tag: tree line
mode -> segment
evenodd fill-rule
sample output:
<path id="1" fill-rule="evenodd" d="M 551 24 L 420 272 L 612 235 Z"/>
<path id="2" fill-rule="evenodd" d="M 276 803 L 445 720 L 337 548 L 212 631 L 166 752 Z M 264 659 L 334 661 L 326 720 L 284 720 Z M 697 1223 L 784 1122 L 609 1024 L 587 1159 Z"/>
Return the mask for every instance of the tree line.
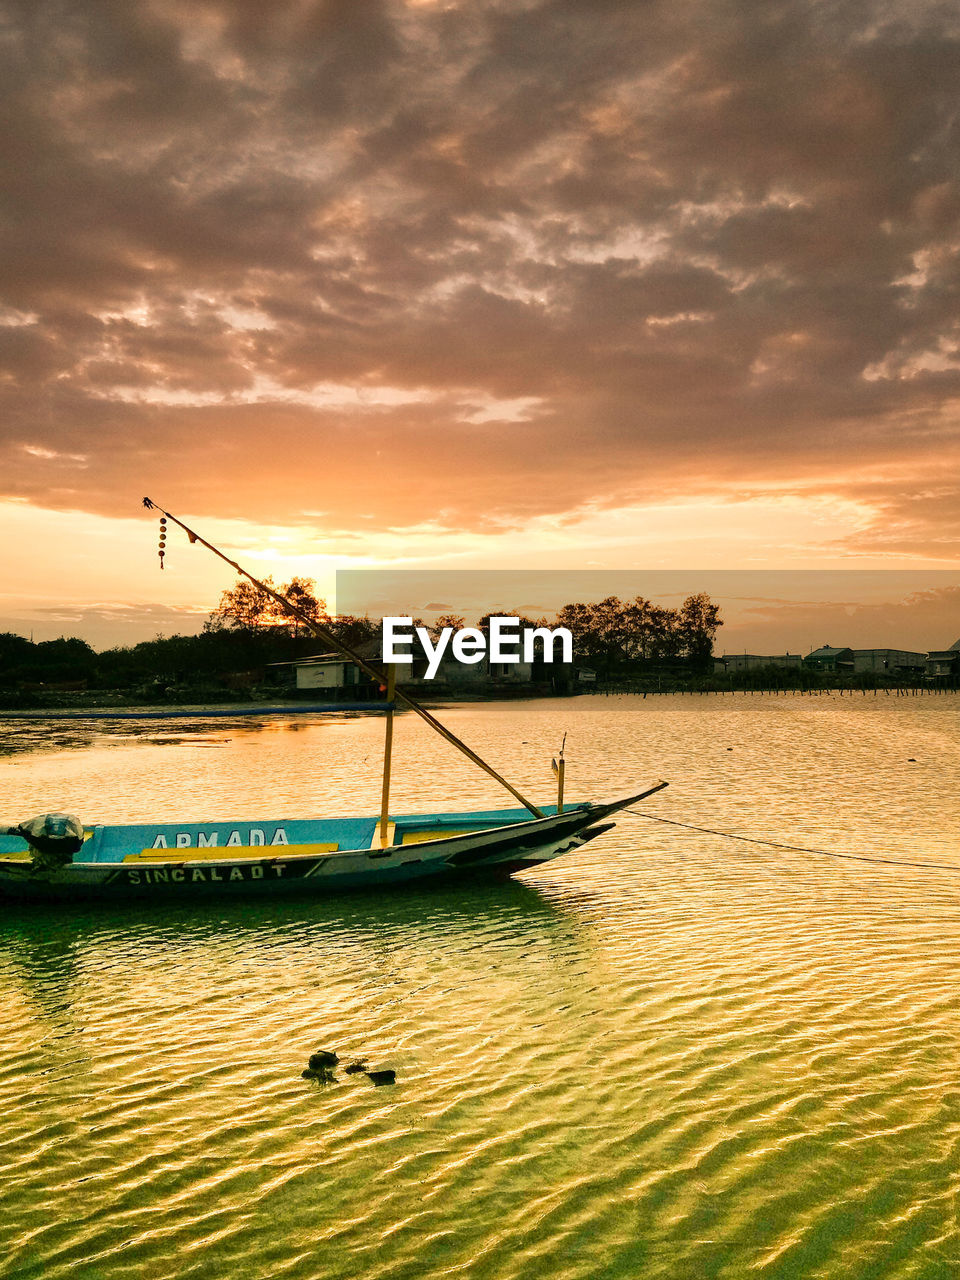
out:
<path id="1" fill-rule="evenodd" d="M 98 652 L 80 638 L 63 638 L 35 643 L 13 633 L 0 634 L 0 704 L 32 706 L 45 691 L 73 692 L 117 690 L 147 701 L 199 694 L 211 697 L 263 683 L 267 671 L 316 652 L 319 642 L 300 620 L 285 612 L 270 595 L 241 578 L 220 600 L 199 634 L 164 637 Z M 573 636 L 575 663 L 593 668 L 602 679 L 660 664 L 703 671 L 709 666 L 713 643 L 721 621 L 718 606 L 703 593 L 689 597 L 676 609 L 659 606 L 640 597 L 627 601 L 611 596 L 599 602 L 566 604 L 553 619 L 520 619 L 522 626 L 567 626 Z M 312 580 L 297 577 L 275 589 L 352 647 L 380 643 L 381 621 L 366 617 L 330 615 Z M 464 627 L 464 618 L 447 615 L 428 626 L 435 634 L 444 626 Z M 476 623 L 483 630 L 490 620 L 487 614 Z"/>
<path id="2" fill-rule="evenodd" d="M 567 604 L 557 612 L 556 624 L 568 627 L 573 637 L 575 653 L 582 661 L 595 663 L 605 675 L 656 662 L 676 663 L 681 662 L 693 667 L 707 667 L 711 661 L 714 641 L 721 623 L 720 608 L 704 593 L 688 596 L 676 610 L 656 605 L 640 596 L 625 602 L 614 595 L 594 604 Z"/>
<path id="3" fill-rule="evenodd" d="M 709 664 L 717 631 L 722 624 L 719 606 L 704 592 L 687 597 L 677 609 L 660 606 L 640 596 L 625 601 L 613 595 L 595 603 L 564 604 L 553 619 L 519 617 L 520 626 L 564 626 L 571 632 L 578 661 L 594 663 L 605 673 L 652 662 L 682 662 L 703 667 Z M 277 601 L 244 579 L 224 594 L 204 630 L 232 629 L 284 629 L 295 636 L 302 634 L 302 624 L 284 611 Z M 365 618 L 336 619 L 327 615 L 325 602 L 317 597 L 313 581 L 296 578 L 280 592 L 310 616 L 336 631 L 348 627 L 360 641 L 379 638 L 380 624 Z M 435 637 L 444 627 L 460 628 L 467 624 L 463 616 L 443 615 L 427 627 Z M 484 614 L 475 625 L 485 632 L 491 614 Z M 424 625 L 421 619 L 414 619 L 415 625 Z"/>

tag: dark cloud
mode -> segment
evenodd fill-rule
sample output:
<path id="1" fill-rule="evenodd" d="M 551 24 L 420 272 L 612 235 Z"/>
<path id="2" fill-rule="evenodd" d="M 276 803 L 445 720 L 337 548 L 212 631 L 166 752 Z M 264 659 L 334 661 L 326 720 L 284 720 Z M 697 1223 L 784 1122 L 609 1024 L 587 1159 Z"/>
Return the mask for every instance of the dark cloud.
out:
<path id="1" fill-rule="evenodd" d="M 863 542 L 956 555 L 960 354 L 958 279 L 960 25 L 954 6 L 920 0 L 863 0 L 835 7 L 802 0 L 586 3 L 563 0 L 421 4 L 396 0 L 149 0 L 91 5 L 75 0 L 8 0 L 0 29 L 0 250 L 4 263 L 0 319 L 0 491 L 38 503 L 110 512 L 153 485 L 190 510 L 317 523 L 316 509 L 341 528 L 362 512 L 395 527 L 431 518 L 467 526 L 694 493 L 822 491 L 875 500 L 884 520 Z"/>

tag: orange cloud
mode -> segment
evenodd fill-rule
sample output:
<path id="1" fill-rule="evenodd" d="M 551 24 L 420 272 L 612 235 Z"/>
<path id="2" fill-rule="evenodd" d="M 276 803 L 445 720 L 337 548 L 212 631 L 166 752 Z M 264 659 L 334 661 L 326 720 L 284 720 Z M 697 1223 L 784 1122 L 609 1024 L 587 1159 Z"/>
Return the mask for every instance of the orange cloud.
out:
<path id="1" fill-rule="evenodd" d="M 315 528 L 404 530 L 429 518 L 439 529 L 480 530 L 665 501 L 822 493 L 878 512 L 874 526 L 849 525 L 847 549 L 955 559 L 958 541 L 960 357 L 955 106 L 958 36 L 942 6 L 876 2 L 825 13 L 813 0 L 791 0 L 754 14 L 733 3 L 530 2 L 277 1 L 269 6 L 172 0 L 117 7 L 21 0 L 7 7 L 0 173 L 10 214 L 0 225 L 5 268 L 0 313 L 0 494 L 49 508 L 113 515 L 143 491 L 157 488 L 186 510 Z"/>

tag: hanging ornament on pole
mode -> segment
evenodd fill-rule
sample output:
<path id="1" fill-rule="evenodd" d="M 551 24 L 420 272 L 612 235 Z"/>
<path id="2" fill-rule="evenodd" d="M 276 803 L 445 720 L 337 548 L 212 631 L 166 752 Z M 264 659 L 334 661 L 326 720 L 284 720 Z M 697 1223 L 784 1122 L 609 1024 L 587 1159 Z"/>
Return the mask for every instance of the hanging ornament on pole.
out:
<path id="1" fill-rule="evenodd" d="M 167 521 L 166 517 L 160 517 L 159 550 L 158 550 L 160 565 L 160 569 L 163 570 L 164 566 L 165 547 L 166 539 L 166 527 Z"/>

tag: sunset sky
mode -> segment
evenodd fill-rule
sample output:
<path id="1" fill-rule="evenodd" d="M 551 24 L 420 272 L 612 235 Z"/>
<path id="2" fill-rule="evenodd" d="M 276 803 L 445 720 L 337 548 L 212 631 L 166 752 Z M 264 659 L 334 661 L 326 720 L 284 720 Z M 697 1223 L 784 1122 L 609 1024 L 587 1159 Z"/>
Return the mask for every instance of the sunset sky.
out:
<path id="1" fill-rule="evenodd" d="M 335 568 L 960 568 L 960 7 L 935 0 L 738 0 L 4 0 L 0 6 L 0 244 L 0 630 L 82 635 L 98 646 L 199 627 L 233 574 L 173 535 L 164 573 L 156 568 L 156 521 L 139 506 L 147 493 L 263 573 L 311 575 L 329 595 Z"/>

